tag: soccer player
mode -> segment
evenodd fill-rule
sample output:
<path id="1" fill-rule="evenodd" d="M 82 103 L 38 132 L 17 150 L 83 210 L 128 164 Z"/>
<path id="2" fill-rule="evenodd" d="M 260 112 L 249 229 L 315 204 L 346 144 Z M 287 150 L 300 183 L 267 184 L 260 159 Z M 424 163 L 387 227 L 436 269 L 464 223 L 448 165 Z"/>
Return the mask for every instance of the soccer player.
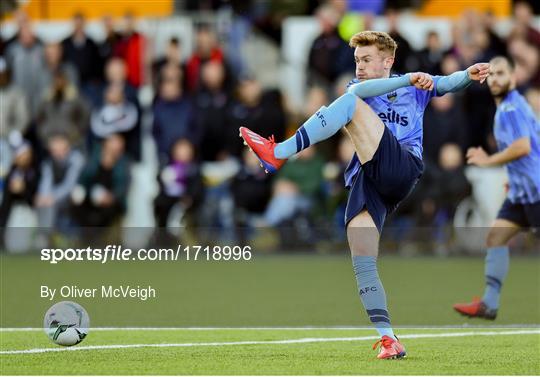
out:
<path id="1" fill-rule="evenodd" d="M 515 88 L 514 66 L 510 60 L 504 57 L 495 57 L 490 62 L 491 68 L 487 81 L 489 88 L 497 106 L 495 117 L 494 132 L 499 152 L 489 155 L 481 148 L 470 148 L 467 153 L 467 163 L 482 167 L 506 165 L 509 178 L 509 188 L 507 197 L 487 235 L 487 252 L 485 262 L 485 274 L 486 284 L 483 299 L 474 299 L 472 303 L 453 305 L 456 311 L 466 316 L 483 318 L 491 320 L 496 319 L 501 288 L 509 269 L 509 253 L 508 242 L 520 231 L 529 227 L 540 227 L 540 126 L 533 111 L 525 99 Z"/>
<path id="2" fill-rule="evenodd" d="M 385 218 L 411 191 L 422 174 L 422 120 L 425 107 L 433 96 L 464 89 L 472 80 L 484 81 L 489 71 L 489 65 L 485 63 L 476 64 L 463 71 L 456 72 L 449 76 L 433 78 L 427 73 L 413 73 L 397 77 L 390 77 L 390 71 L 393 64 L 397 45 L 387 33 L 374 31 L 364 31 L 353 36 L 350 41 L 356 64 L 356 76 L 347 92 L 328 106 L 324 106 L 306 121 L 291 138 L 281 143 L 276 143 L 272 137 L 266 139 L 244 127 L 240 127 L 240 133 L 246 143 L 258 157 L 263 167 L 269 172 L 276 172 L 288 158 L 315 143 L 325 140 L 344 128 L 350 137 L 356 152 L 345 173 L 345 184 L 350 190 L 346 211 L 347 236 L 351 252 L 354 271 L 362 303 L 381 338 L 374 346 L 380 345 L 378 359 L 399 358 L 405 356 L 405 349 L 395 336 L 391 327 L 384 288 L 379 277 L 376 262 L 378 254 L 379 237 Z"/>

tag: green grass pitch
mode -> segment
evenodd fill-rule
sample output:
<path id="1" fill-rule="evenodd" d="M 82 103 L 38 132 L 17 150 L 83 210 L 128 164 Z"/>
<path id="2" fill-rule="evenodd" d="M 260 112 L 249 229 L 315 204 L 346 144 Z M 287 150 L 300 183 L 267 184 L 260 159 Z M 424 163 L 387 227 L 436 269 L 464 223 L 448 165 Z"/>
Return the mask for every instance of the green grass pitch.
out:
<path id="1" fill-rule="evenodd" d="M 499 315 L 495 322 L 463 318 L 451 310 L 453 303 L 481 293 L 483 288 L 483 258 L 404 258 L 383 256 L 379 264 L 393 321 L 408 351 L 408 357 L 403 360 L 378 360 L 371 347 L 376 339 L 374 330 L 361 328 L 369 324 L 357 294 L 349 256 L 258 256 L 253 262 L 237 264 L 203 263 L 180 264 L 170 263 L 136 263 L 99 265 L 99 275 L 95 265 L 71 264 L 48 266 L 31 257 L 0 256 L 1 276 L 0 328 L 30 327 L 40 328 L 44 313 L 53 302 L 38 298 L 40 283 L 55 286 L 68 283 L 84 287 L 104 283 L 111 284 L 149 282 L 159 290 L 159 300 L 144 302 L 117 299 L 111 301 L 84 299 L 76 300 L 88 310 L 92 327 L 180 327 L 185 329 L 153 330 L 92 330 L 82 343 L 67 350 L 51 343 L 41 329 L 28 331 L 0 331 L 0 375 L 84 375 L 174 374 L 195 375 L 367 375 L 540 375 L 540 259 L 534 256 L 512 258 L 509 275 L 504 287 Z M 63 351 L 31 353 L 9 353 L 16 350 L 59 349 Z M 184 327 L 212 327 L 216 329 L 195 330 Z M 237 328 L 273 327 L 269 329 L 239 329 Z M 351 327 L 337 330 L 336 325 Z"/>
<path id="2" fill-rule="evenodd" d="M 408 351 L 408 358 L 400 360 L 377 360 L 371 346 L 374 340 L 363 338 L 373 336 L 373 331 L 360 329 L 340 330 L 336 329 L 316 330 L 237 330 L 226 330 L 94 331 L 79 347 L 95 346 L 160 344 L 164 347 L 117 348 L 68 351 L 28 354 L 0 355 L 2 374 L 37 374 L 41 375 L 88 374 L 126 375 L 135 374 L 254 375 L 363 375 L 367 374 L 430 375 L 538 375 L 540 371 L 539 355 L 540 345 L 540 331 L 536 329 L 403 329 L 399 332 Z M 2 332 L 2 349 L 57 348 L 48 341 L 42 332 Z M 275 341 L 292 341 L 307 338 L 299 343 L 271 343 Z M 454 336 L 473 332 L 492 335 L 478 335 Z M 236 342 L 258 342 L 258 344 L 239 344 Z M 425 338 L 406 338 L 420 335 Z M 361 340 L 345 340 L 352 337 Z"/>

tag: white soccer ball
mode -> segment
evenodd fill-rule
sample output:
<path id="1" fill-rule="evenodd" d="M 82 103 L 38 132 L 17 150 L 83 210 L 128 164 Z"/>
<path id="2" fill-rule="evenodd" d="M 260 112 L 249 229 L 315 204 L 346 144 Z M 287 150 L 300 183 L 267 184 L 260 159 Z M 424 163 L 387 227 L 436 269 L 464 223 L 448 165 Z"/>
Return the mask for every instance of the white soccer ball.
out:
<path id="1" fill-rule="evenodd" d="M 74 302 L 68 301 L 64 301 L 54 304 L 46 313 L 44 319 L 44 329 L 48 337 L 56 344 L 64 346 L 72 346 L 81 342 L 88 335 L 90 323 L 89 317 L 85 309 L 80 305 Z"/>

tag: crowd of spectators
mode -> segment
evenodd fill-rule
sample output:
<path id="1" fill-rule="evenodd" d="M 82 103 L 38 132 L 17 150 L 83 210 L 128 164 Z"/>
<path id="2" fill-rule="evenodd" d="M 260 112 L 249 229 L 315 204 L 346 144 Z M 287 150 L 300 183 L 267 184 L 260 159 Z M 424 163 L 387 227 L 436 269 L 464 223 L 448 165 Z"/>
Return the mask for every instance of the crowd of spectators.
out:
<path id="1" fill-rule="evenodd" d="M 24 204 L 35 209 L 43 242 L 49 242 L 51 231 L 58 229 L 67 233 L 74 227 L 119 226 L 129 206 L 127 198 L 131 183 L 130 166 L 141 162 L 143 138 L 153 138 L 159 173 L 148 178 L 159 188 L 153 203 L 156 227 L 176 225 L 219 227 L 250 226 L 306 226 L 343 229 L 343 212 L 346 196 L 343 186 L 342 173 L 353 151 L 345 136 L 339 136 L 303 152 L 274 176 L 265 175 L 254 156 L 245 150 L 238 135 L 238 126 L 244 125 L 263 135 L 282 140 L 310 115 L 342 93 L 354 72 L 352 52 L 338 30 L 343 11 L 335 1 L 320 6 L 314 13 L 322 28 L 309 50 L 306 98 L 303 108 L 294 110 L 280 90 L 265 88 L 250 72 L 239 72 L 231 67 L 224 47 L 210 24 L 198 25 L 195 32 L 193 54 L 184 56 L 182 34 L 169 39 L 163 56 L 148 57 L 146 36 L 138 32 L 135 17 L 127 14 L 120 29 L 110 16 L 103 19 L 104 39 L 96 42 L 87 34 L 83 14 L 74 15 L 71 34 L 63 40 L 45 43 L 35 34 L 30 19 L 20 15 L 17 19 L 18 31 L 13 37 L 0 43 L 0 142 L 2 146 L 0 228 L 7 227 L 14 204 Z M 452 217 L 457 203 L 471 192 L 464 174 L 463 154 L 467 147 L 480 145 L 490 151 L 496 148 L 491 134 L 494 105 L 486 86 L 472 84 L 465 92 L 434 99 L 426 110 L 424 126 L 426 177 L 390 222 L 406 218 L 418 225 L 446 224 Z M 540 32 L 533 27 L 531 8 L 525 3 L 515 3 L 512 32 L 500 37 L 494 30 L 494 17 L 467 11 L 453 26 L 451 48 L 443 48 L 437 31 L 426 33 L 424 49 L 415 50 L 399 30 L 399 11 L 387 9 L 388 30 L 399 45 L 395 68 L 396 73 L 419 70 L 444 75 L 501 54 L 515 59 L 518 88 L 529 99 L 538 115 L 540 111 Z M 146 85 L 152 87 L 154 96 L 150 107 L 139 103 L 139 90 Z M 144 128 L 144 119 L 152 119 L 148 132 Z"/>

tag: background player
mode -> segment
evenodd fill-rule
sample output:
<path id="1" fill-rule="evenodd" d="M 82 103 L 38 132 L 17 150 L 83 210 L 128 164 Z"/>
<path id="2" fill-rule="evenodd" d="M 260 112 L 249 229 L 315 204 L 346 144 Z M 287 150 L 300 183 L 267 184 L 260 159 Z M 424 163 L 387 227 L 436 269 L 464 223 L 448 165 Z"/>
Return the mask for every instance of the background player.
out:
<path id="1" fill-rule="evenodd" d="M 524 98 L 516 89 L 513 63 L 505 57 L 497 57 L 491 60 L 491 69 L 487 82 L 497 106 L 497 111 L 495 115 L 494 132 L 499 152 L 489 156 L 482 148 L 470 148 L 467 153 L 467 163 L 483 167 L 506 165 L 509 178 L 509 192 L 487 236 L 487 253 L 485 263 L 486 286 L 483 299 L 474 299 L 472 303 L 454 305 L 454 309 L 465 316 L 478 317 L 495 320 L 497 313 L 501 288 L 509 269 L 509 252 L 508 243 L 519 231 L 529 227 L 540 227 L 540 126 L 531 108 Z"/>
<path id="2" fill-rule="evenodd" d="M 385 291 L 379 277 L 376 263 L 380 235 L 386 215 L 393 210 L 411 191 L 423 172 L 422 151 L 422 120 L 424 111 L 430 99 L 434 96 L 464 89 L 473 79 L 483 82 L 489 71 L 489 64 L 480 63 L 448 76 L 432 78 L 429 74 L 415 73 L 389 78 L 397 47 L 396 43 L 386 32 L 364 31 L 353 36 L 349 45 L 355 49 L 356 79 L 346 93 L 327 107 L 323 107 L 309 118 L 290 139 L 278 144 L 272 138 L 266 139 L 244 127 L 239 128 L 241 136 L 258 157 L 267 172 L 273 172 L 279 169 L 290 157 L 313 144 L 329 138 L 344 127 L 352 140 L 356 152 L 345 174 L 346 185 L 350 190 L 346 211 L 347 234 L 360 296 L 369 317 L 381 336 L 379 358 L 397 358 L 405 356 L 405 350 L 393 333 L 387 308 Z"/>

